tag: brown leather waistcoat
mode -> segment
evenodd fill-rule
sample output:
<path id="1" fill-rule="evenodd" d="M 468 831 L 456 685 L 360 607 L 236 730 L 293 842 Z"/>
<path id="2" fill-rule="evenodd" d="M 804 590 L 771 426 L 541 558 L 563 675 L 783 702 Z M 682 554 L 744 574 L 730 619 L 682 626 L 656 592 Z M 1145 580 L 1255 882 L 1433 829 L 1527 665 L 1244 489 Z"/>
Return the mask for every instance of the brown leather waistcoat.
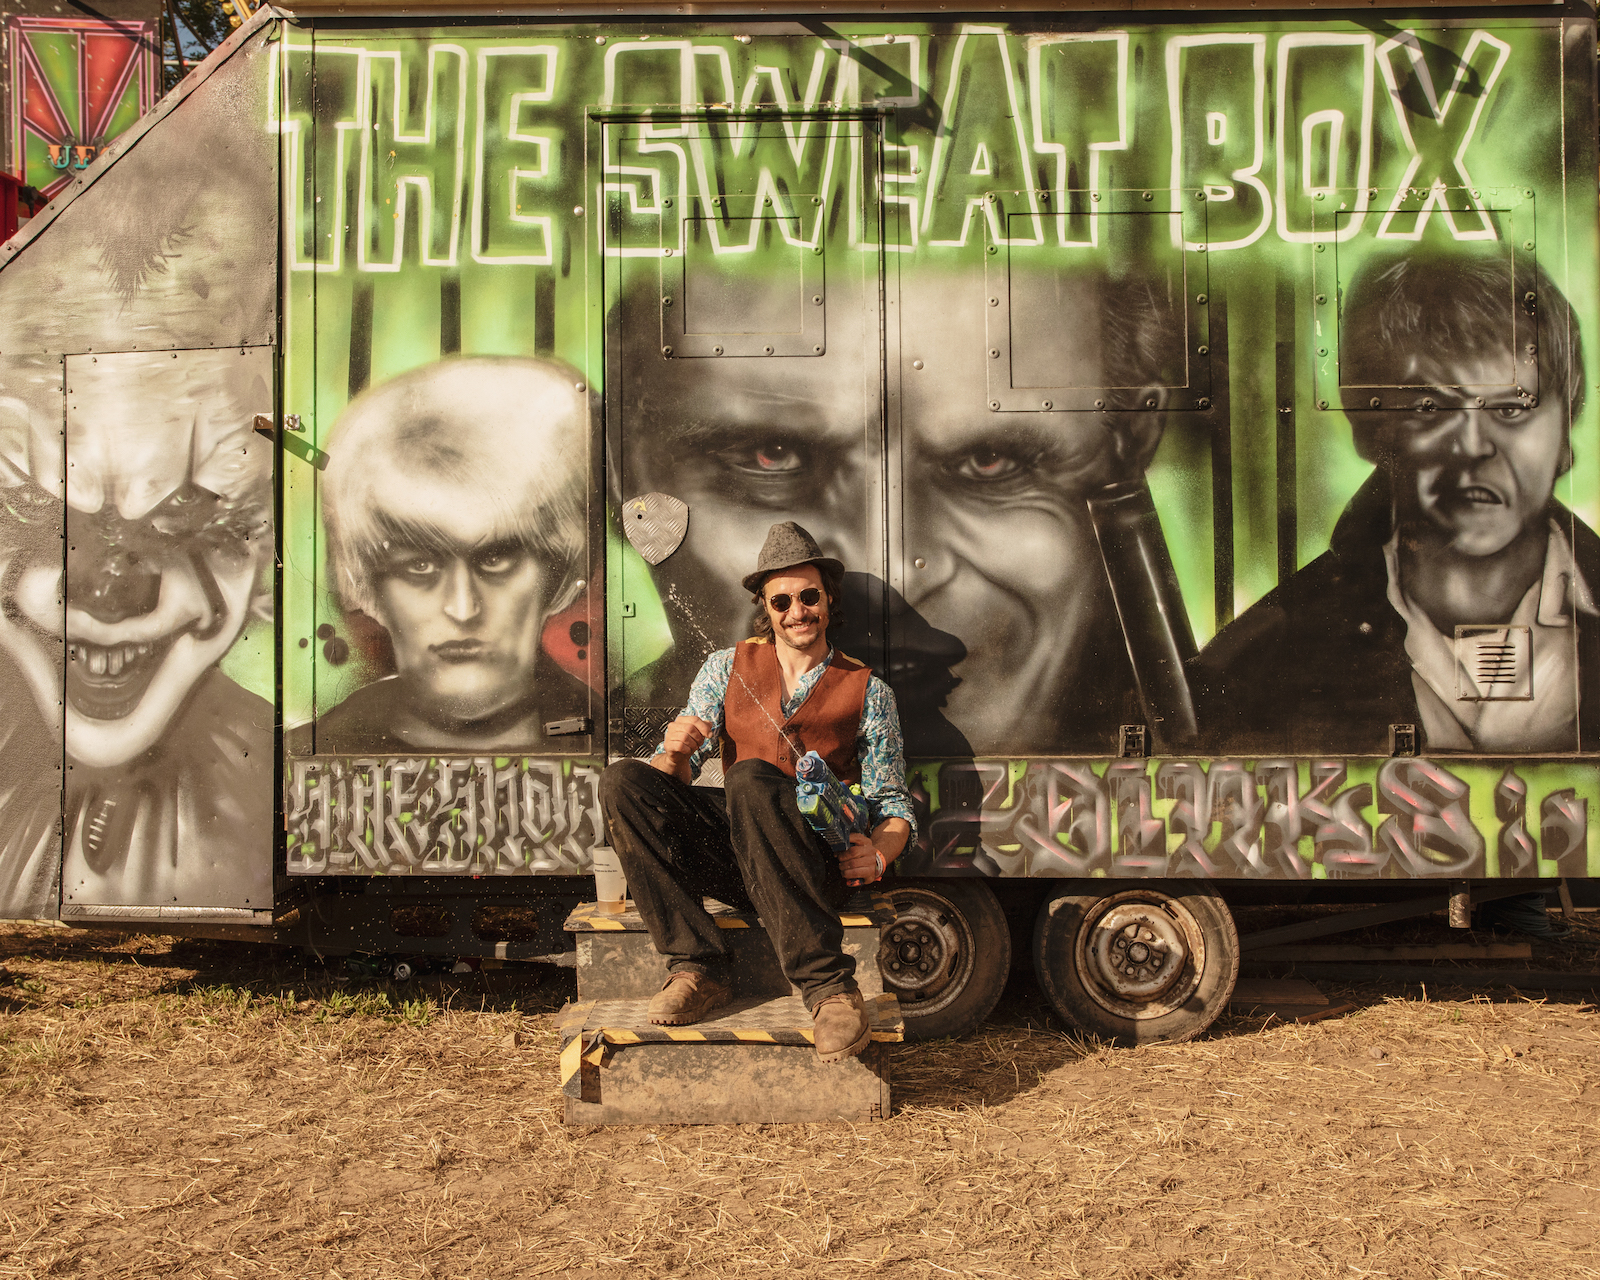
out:
<path id="1" fill-rule="evenodd" d="M 782 715 L 783 683 L 773 641 L 753 639 L 738 643 L 725 699 L 722 756 L 725 768 L 740 759 L 757 758 L 770 762 L 792 778 L 799 756 L 814 750 L 825 760 L 837 778 L 847 785 L 861 780 L 856 746 L 871 669 L 836 650 L 826 670 L 792 717 Z"/>

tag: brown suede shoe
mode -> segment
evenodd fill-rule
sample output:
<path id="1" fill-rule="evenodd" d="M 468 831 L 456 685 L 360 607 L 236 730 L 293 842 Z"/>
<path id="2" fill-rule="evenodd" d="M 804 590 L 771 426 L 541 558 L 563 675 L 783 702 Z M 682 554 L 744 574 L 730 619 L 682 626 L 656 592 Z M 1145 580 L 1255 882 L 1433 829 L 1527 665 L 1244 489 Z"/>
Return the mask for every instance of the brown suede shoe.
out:
<path id="1" fill-rule="evenodd" d="M 726 1005 L 733 999 L 730 987 L 707 975 L 695 972 L 677 972 L 670 975 L 663 987 L 650 1001 L 647 1011 L 649 1022 L 658 1025 L 678 1026 L 695 1023 L 716 1009 Z"/>
<path id="2" fill-rule="evenodd" d="M 857 988 L 827 996 L 812 1012 L 814 1023 L 814 1044 L 819 1060 L 825 1064 L 839 1062 L 859 1054 L 870 1041 L 870 1027 L 862 995 Z"/>

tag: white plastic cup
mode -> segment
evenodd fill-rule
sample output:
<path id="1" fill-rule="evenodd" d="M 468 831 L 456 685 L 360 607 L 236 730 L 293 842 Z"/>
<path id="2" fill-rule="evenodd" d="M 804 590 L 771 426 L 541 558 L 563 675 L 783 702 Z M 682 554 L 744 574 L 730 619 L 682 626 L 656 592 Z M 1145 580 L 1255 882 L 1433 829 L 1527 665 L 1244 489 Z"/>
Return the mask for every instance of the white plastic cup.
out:
<path id="1" fill-rule="evenodd" d="M 608 846 L 599 845 L 592 847 L 593 872 L 596 888 L 597 906 L 602 913 L 619 914 L 624 911 L 626 884 L 621 864 L 614 849 Z"/>

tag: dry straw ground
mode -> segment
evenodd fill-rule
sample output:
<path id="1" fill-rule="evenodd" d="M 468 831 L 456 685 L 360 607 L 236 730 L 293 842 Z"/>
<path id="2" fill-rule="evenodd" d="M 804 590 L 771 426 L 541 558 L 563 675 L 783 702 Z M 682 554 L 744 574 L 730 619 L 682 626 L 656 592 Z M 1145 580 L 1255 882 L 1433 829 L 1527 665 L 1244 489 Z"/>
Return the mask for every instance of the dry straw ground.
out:
<path id="1" fill-rule="evenodd" d="M 407 1277 L 770 1275 L 1205 1277 L 1600 1277 L 1600 1019 L 1581 999 L 1474 998 L 1462 992 L 1347 989 L 1360 1011 L 1305 1027 L 1230 1017 L 1198 1043 L 1125 1051 L 1084 1044 L 1044 1017 L 1037 991 L 1019 979 L 988 1027 L 968 1040 L 900 1048 L 895 1064 L 898 1114 L 872 1127 L 569 1129 L 561 1125 L 552 1014 L 571 991 L 571 972 L 536 966 L 394 986 L 346 980 L 282 951 L 10 925 L 0 928 L 0 1276 Z M 1600 927 L 1585 925 L 1581 951 L 1600 956 Z"/>

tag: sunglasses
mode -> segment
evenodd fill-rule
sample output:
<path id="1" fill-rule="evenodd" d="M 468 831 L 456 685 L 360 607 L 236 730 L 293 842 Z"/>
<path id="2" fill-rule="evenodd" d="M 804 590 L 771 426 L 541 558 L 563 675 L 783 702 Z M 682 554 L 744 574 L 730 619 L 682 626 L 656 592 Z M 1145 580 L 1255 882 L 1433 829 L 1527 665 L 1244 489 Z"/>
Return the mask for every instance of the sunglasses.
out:
<path id="1" fill-rule="evenodd" d="M 780 593 L 767 598 L 767 604 L 775 611 L 781 614 L 788 611 L 794 598 L 790 594 Z M 814 607 L 821 601 L 822 593 L 818 588 L 813 587 L 802 590 L 798 594 L 798 598 L 801 604 L 807 607 Z"/>

